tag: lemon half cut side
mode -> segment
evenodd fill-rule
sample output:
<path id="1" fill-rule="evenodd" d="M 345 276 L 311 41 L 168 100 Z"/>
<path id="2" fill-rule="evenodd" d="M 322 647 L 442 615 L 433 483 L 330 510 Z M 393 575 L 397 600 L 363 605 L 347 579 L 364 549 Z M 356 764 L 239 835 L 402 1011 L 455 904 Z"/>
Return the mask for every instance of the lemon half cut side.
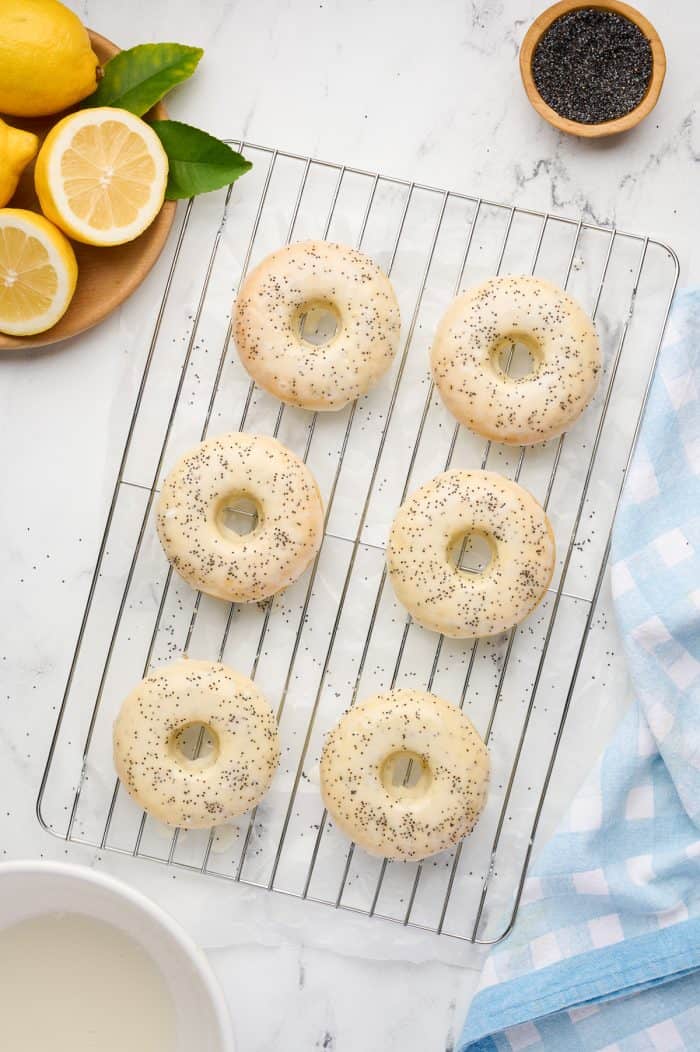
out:
<path id="1" fill-rule="evenodd" d="M 76 258 L 71 244 L 55 226 L 42 216 L 26 210 L 6 208 L 0 210 L 0 332 L 16 336 L 33 335 L 47 330 L 57 323 L 68 308 L 75 290 L 78 273 Z"/>
<path id="2" fill-rule="evenodd" d="M 108 107 L 100 107 L 69 114 L 52 129 L 40 150 L 35 169 L 35 186 L 43 213 L 73 240 L 96 246 L 113 246 L 134 240 L 151 224 L 162 207 L 168 178 L 168 160 L 158 136 L 146 122 L 125 110 Z"/>

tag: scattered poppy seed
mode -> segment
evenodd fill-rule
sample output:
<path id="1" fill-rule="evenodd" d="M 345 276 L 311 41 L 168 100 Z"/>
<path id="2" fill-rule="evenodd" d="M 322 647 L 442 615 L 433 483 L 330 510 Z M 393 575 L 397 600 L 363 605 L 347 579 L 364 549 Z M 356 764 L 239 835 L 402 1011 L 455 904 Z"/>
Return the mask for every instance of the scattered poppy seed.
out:
<path id="1" fill-rule="evenodd" d="M 597 124 L 620 118 L 637 107 L 646 94 L 651 77 L 653 60 L 650 42 L 636 24 L 618 13 L 599 8 L 580 8 L 556 19 L 538 42 L 533 55 L 532 72 L 536 87 L 543 100 L 562 117 L 584 124 Z"/>

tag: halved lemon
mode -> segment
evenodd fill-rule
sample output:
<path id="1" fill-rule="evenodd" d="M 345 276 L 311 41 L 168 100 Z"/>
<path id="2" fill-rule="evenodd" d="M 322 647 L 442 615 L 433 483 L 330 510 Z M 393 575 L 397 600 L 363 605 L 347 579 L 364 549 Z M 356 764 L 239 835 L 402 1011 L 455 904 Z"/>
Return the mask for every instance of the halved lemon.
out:
<path id="1" fill-rule="evenodd" d="M 57 228 L 44 217 L 26 210 L 6 208 L 0 210 L 0 332 L 18 336 L 40 333 L 54 326 L 66 311 L 74 294 L 78 273 L 76 258 L 71 244 Z"/>
<path id="2" fill-rule="evenodd" d="M 95 246 L 112 246 L 133 240 L 151 224 L 162 206 L 168 178 L 168 160 L 160 140 L 151 127 L 138 117 L 122 109 L 101 107 L 75 112 L 58 122 L 46 138 L 36 161 L 35 184 L 41 207 L 45 215 L 73 239 Z"/>

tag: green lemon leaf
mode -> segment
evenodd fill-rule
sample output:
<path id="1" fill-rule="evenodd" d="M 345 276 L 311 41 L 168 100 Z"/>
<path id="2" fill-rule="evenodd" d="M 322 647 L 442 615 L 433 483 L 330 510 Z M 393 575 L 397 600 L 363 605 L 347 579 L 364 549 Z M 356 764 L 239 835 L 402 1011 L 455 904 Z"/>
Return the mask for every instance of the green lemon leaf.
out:
<path id="1" fill-rule="evenodd" d="M 187 198 L 218 189 L 235 181 L 252 167 L 251 163 L 225 143 L 203 131 L 181 122 L 168 121 L 152 121 L 152 127 L 160 138 L 169 160 L 169 175 L 165 198 L 172 200 Z"/>
<path id="2" fill-rule="evenodd" d="M 203 54 L 203 49 L 172 43 L 156 43 L 139 45 L 119 53 L 106 63 L 103 76 L 95 92 L 81 103 L 85 107 L 108 106 L 122 108 L 140 116 L 144 114 L 177 84 L 189 78 L 194 72 Z"/>

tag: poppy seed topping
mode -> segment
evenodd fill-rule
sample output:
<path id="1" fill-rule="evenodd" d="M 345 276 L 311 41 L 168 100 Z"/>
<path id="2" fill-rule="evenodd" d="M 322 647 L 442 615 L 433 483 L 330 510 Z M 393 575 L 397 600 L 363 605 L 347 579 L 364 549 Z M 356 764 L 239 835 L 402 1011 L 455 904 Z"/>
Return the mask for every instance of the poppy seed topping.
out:
<path id="1" fill-rule="evenodd" d="M 254 807 L 266 793 L 279 764 L 280 748 L 275 715 L 254 682 L 219 663 L 184 659 L 174 664 L 155 669 L 126 697 L 113 728 L 114 765 L 125 788 L 141 807 L 167 825 L 185 828 L 206 828 L 223 824 Z M 212 753 L 192 760 L 178 746 L 178 735 L 195 723 L 204 726 L 216 743 Z"/>
<path id="2" fill-rule="evenodd" d="M 321 546 L 323 531 L 323 507 L 316 480 L 305 463 L 273 437 L 234 432 L 207 440 L 184 455 L 165 479 L 156 509 L 156 526 L 161 543 L 172 566 L 190 585 L 213 596 L 233 602 L 254 602 L 264 600 L 291 584 L 303 573 Z M 239 534 L 227 526 L 226 513 L 243 500 L 256 507 L 256 524 L 249 533 Z"/>
<path id="3" fill-rule="evenodd" d="M 391 281 L 370 258 L 353 248 L 324 241 L 308 241 L 291 244 L 269 255 L 248 275 L 235 304 L 233 327 L 235 343 L 243 365 L 256 383 L 283 402 L 315 411 L 337 410 L 366 393 L 390 367 L 398 346 L 400 331 L 400 312 Z M 305 338 L 304 321 L 313 312 L 324 313 L 332 319 L 336 330 L 323 342 L 313 342 Z"/>
<path id="4" fill-rule="evenodd" d="M 325 739 L 321 759 L 321 788 L 325 806 L 337 826 L 367 852 L 390 859 L 419 860 L 450 848 L 473 830 L 485 803 L 489 776 L 489 752 L 470 721 L 457 706 L 422 690 L 398 689 L 378 694 L 348 710 Z M 396 778 L 397 762 L 408 757 L 421 776 L 411 785 L 408 778 Z"/>
<path id="5" fill-rule="evenodd" d="M 397 597 L 420 625 L 454 638 L 482 638 L 502 633 L 525 619 L 541 601 L 551 580 L 555 563 L 555 544 L 551 525 L 542 507 L 523 487 L 495 472 L 452 469 L 437 476 L 415 491 L 400 508 L 392 524 L 387 551 L 388 573 Z M 492 557 L 482 572 L 469 572 L 460 568 L 452 555 L 464 537 L 475 533 L 486 539 Z"/>
<path id="6" fill-rule="evenodd" d="M 569 295 L 547 281 L 532 276 L 493 277 L 454 300 L 440 322 L 431 350 L 432 373 L 444 404 L 457 420 L 478 434 L 499 443 L 528 445 L 546 441 L 567 429 L 584 410 L 596 390 L 601 370 L 601 348 L 592 321 Z M 517 343 L 525 345 L 533 361 L 533 372 L 520 378 L 510 378 L 503 366 L 503 359 Z"/>

